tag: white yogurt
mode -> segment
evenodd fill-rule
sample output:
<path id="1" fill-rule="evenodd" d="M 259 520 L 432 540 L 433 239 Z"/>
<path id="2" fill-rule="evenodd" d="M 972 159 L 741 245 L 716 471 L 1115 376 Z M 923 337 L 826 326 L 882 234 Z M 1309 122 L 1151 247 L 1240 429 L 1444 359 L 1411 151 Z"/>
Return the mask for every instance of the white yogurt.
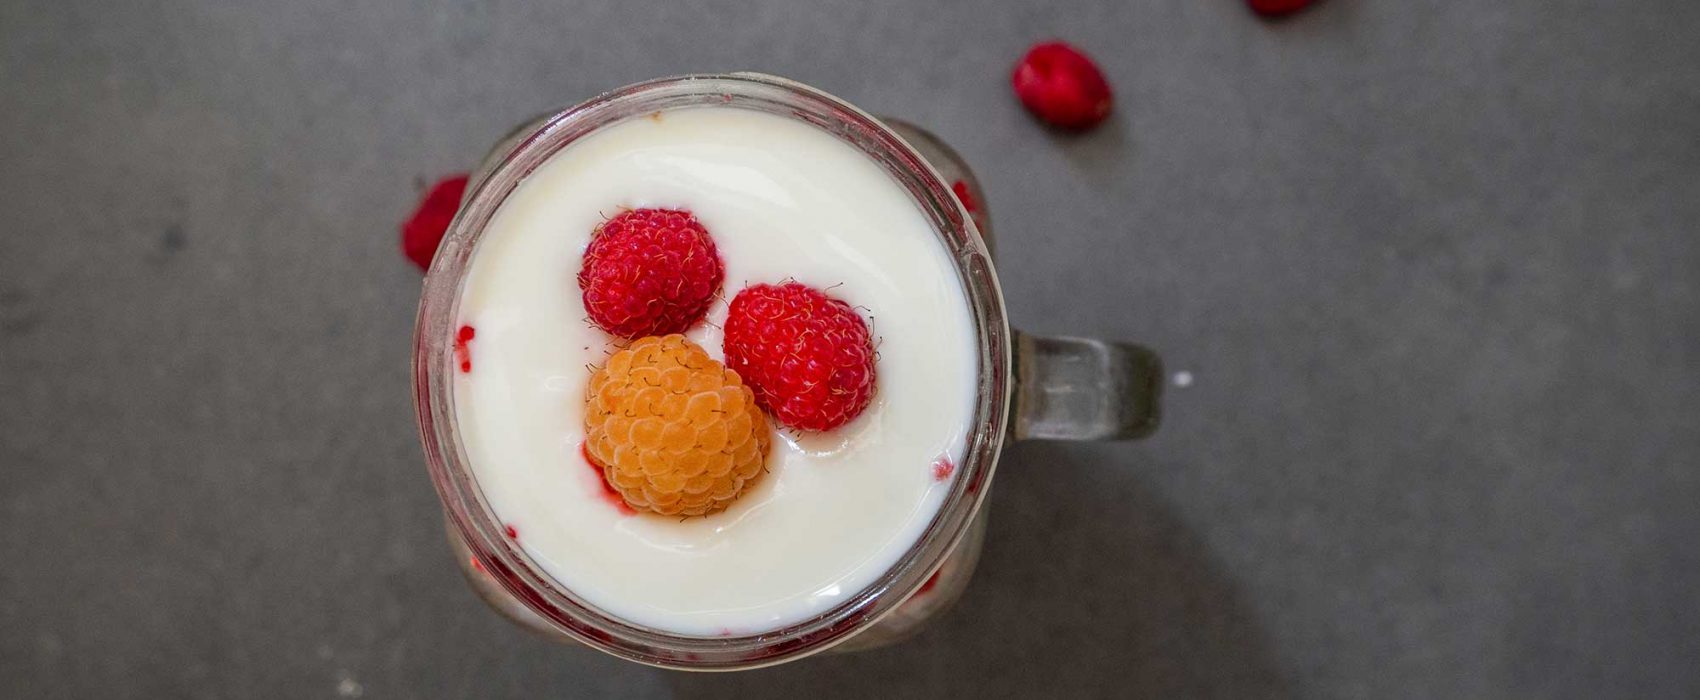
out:
<path id="1" fill-rule="evenodd" d="M 942 455 L 959 464 L 976 401 L 976 346 L 970 309 L 946 250 L 910 196 L 870 158 L 822 130 L 796 121 L 736 107 L 687 107 L 606 127 L 561 151 L 525 179 L 497 211 L 474 254 L 459 306 L 459 323 L 475 327 L 468 373 L 457 373 L 453 391 L 457 418 L 471 470 L 493 511 L 516 531 L 519 544 L 556 582 L 608 613 L 660 631 L 705 636 L 764 632 L 804 620 L 854 595 L 890 568 L 933 518 L 955 475 L 937 479 L 933 463 Z M 767 475 L 723 513 L 688 519 L 624 514 L 606 499 L 598 476 L 581 457 L 583 398 L 590 369 L 608 354 L 612 338 L 587 322 L 575 276 L 593 228 L 622 207 L 679 207 L 693 212 L 714 237 L 726 267 L 725 299 L 748 284 L 796 279 L 865 309 L 879 346 L 876 397 L 860 418 L 837 430 L 808 436 L 776 431 Z M 722 300 L 689 335 L 719 360 L 726 305 Z"/>

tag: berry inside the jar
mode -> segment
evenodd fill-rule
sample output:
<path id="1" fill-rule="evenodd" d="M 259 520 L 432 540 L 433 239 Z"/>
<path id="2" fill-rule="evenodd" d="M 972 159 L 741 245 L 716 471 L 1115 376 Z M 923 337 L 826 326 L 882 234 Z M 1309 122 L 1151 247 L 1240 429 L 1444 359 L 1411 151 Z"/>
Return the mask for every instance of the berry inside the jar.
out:
<path id="1" fill-rule="evenodd" d="M 772 432 L 749 387 L 734 373 L 682 335 L 644 337 L 612 355 L 590 379 L 585 410 L 585 455 L 602 471 L 605 482 L 631 509 L 665 515 L 701 516 L 722 511 L 752 486 L 763 473 Z"/>

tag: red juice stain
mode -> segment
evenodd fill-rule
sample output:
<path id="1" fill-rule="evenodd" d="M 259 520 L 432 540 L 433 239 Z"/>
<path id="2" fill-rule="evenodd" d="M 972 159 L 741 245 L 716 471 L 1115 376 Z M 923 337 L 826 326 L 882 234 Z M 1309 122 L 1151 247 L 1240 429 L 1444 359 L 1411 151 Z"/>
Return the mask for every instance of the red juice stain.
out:
<path id="1" fill-rule="evenodd" d="M 614 644 L 614 639 L 611 634 L 602 630 L 591 628 L 579 628 L 580 632 L 591 638 L 610 645 Z"/>
<path id="2" fill-rule="evenodd" d="M 916 596 L 927 594 L 937 585 L 942 569 L 933 573 L 923 584 L 917 591 Z"/>
<path id="3" fill-rule="evenodd" d="M 955 466 L 951 459 L 946 455 L 941 455 L 932 462 L 932 474 L 935 481 L 942 482 L 950 478 L 954 471 Z"/>
<path id="4" fill-rule="evenodd" d="M 978 205 L 971 193 L 966 182 L 962 180 L 956 180 L 951 185 L 952 191 L 962 204 L 968 213 L 972 214 L 978 214 Z"/>
<path id="5" fill-rule="evenodd" d="M 474 556 L 469 558 L 470 564 L 473 569 L 478 572 L 487 574 L 488 573 L 480 561 Z"/>
<path id="6" fill-rule="evenodd" d="M 629 506 L 615 489 L 608 483 L 604 469 L 598 466 L 588 451 L 587 442 L 581 442 L 580 452 L 585 464 L 596 474 L 603 491 L 602 496 L 604 500 L 614 506 L 624 515 L 637 515 L 636 511 Z"/>
<path id="7" fill-rule="evenodd" d="M 454 343 L 454 353 L 462 373 L 470 373 L 472 366 L 470 356 L 469 342 L 474 339 L 476 331 L 471 325 L 461 325 L 457 332 Z"/>
<path id="8" fill-rule="evenodd" d="M 504 534 L 510 539 L 517 541 L 518 535 L 517 528 L 511 524 L 506 524 L 504 527 Z"/>

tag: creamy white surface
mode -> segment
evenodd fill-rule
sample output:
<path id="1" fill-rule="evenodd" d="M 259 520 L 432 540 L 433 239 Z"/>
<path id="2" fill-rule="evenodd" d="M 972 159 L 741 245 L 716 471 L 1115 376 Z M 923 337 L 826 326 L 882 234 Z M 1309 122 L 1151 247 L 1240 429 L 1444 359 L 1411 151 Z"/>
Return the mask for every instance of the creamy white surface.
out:
<path id="1" fill-rule="evenodd" d="M 495 513 L 518 530 L 520 544 L 553 578 L 595 606 L 632 622 L 676 633 L 708 635 L 765 631 L 806 619 L 853 595 L 883 573 L 918 537 L 941 503 L 949 484 L 934 480 L 931 465 L 942 453 L 959 463 L 975 400 L 976 354 L 970 309 L 945 251 L 915 203 L 875 162 L 830 135 L 802 123 L 734 107 L 694 107 L 622 122 L 569 146 L 528 177 L 498 210 L 473 257 L 459 312 L 460 323 L 475 326 L 471 374 L 456 374 L 454 394 L 458 422 L 473 473 Z M 724 513 L 686 520 L 651 515 L 625 516 L 602 498 L 601 484 L 581 456 L 583 396 L 590 369 L 607 354 L 611 338 L 587 323 L 575 277 L 592 229 L 621 208 L 672 207 L 691 210 L 714 236 L 726 267 L 726 299 L 748 284 L 795 278 L 865 309 L 879 344 L 877 397 L 863 416 L 837 431 L 804 437 L 777 430 L 766 477 Z M 719 302 L 690 336 L 719 360 L 726 303 Z"/>

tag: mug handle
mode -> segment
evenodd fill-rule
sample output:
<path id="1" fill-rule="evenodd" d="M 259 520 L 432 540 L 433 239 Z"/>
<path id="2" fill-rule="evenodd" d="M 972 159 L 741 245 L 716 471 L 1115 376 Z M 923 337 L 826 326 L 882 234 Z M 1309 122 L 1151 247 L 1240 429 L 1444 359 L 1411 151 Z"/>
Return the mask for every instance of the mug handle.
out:
<path id="1" fill-rule="evenodd" d="M 1144 346 L 1085 338 L 1036 336 L 1017 331 L 1013 334 L 1012 355 L 1015 376 L 1010 435 L 1015 440 L 1043 439 L 1058 440 L 1116 440 L 1142 438 L 1152 433 L 1159 424 L 1161 395 L 1164 375 L 1159 355 Z"/>
<path id="2" fill-rule="evenodd" d="M 1084 338 L 1036 336 L 1013 331 L 1012 354 L 1015 376 L 1010 436 L 1017 440 L 1039 439 L 1080 441 L 1137 439 L 1150 435 L 1159 425 L 1159 402 L 1165 377 L 1158 354 L 1143 346 Z M 882 116 L 881 120 L 917 149 L 968 202 L 964 202 L 990 252 L 995 245 L 990 218 L 984 206 L 984 192 L 963 158 L 933 133 L 901 119 Z M 556 113 L 551 111 L 539 115 L 509 132 L 496 143 L 473 174 L 467 195 L 485 178 L 523 135 L 529 133 Z"/>

